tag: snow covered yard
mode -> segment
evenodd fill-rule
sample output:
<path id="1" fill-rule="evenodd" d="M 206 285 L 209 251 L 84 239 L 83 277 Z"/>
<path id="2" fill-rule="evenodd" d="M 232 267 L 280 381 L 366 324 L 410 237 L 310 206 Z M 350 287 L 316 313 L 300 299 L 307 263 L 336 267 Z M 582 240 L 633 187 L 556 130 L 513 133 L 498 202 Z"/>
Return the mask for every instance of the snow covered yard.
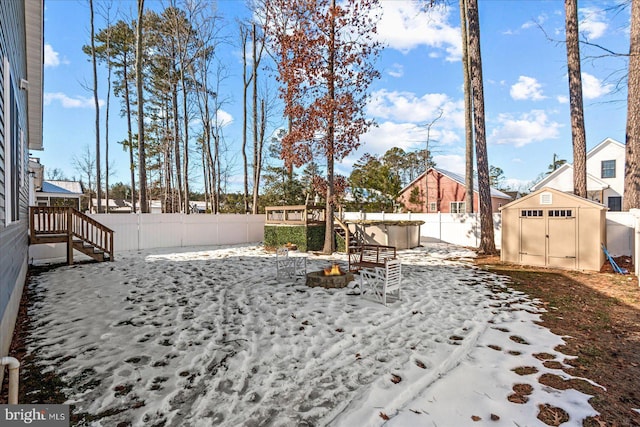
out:
<path id="1" fill-rule="evenodd" d="M 392 299 L 388 307 L 355 294 L 353 289 L 309 288 L 301 281 L 276 280 L 275 256 L 256 246 L 169 249 L 117 254 L 116 262 L 65 266 L 31 278 L 39 297 L 30 313 L 35 328 L 27 347 L 67 381 L 69 403 L 76 404 L 76 411 L 95 415 L 97 425 L 113 426 L 121 422 L 143 425 L 303 426 L 308 425 L 356 426 L 460 426 L 487 423 L 498 426 L 546 425 L 536 418 L 540 405 L 548 404 L 568 412 L 570 425 L 582 425 L 582 418 L 596 413 L 587 402 L 589 396 L 571 389 L 559 391 L 536 381 L 544 372 L 570 378 L 560 370 L 547 368 L 542 362 L 551 358 L 560 364 L 566 357 L 553 349 L 564 341 L 533 322 L 539 318 L 536 302 L 508 289 L 507 279 L 473 267 L 467 259 L 474 253 L 440 243 L 420 248 L 398 252 L 403 264 L 402 301 Z M 309 256 L 308 271 L 320 270 L 337 260 L 346 269 L 345 255 Z"/>

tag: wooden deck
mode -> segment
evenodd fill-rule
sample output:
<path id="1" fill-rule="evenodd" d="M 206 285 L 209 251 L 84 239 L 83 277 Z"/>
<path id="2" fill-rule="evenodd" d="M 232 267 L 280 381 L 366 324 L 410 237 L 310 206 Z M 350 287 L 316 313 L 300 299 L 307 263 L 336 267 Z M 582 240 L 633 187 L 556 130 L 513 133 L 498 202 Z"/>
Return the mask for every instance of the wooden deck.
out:
<path id="1" fill-rule="evenodd" d="M 90 217 L 70 207 L 39 206 L 30 208 L 30 229 L 29 238 L 31 244 L 67 243 L 67 264 L 73 264 L 73 250 L 75 249 L 98 261 L 112 261 L 114 257 L 114 231 Z"/>

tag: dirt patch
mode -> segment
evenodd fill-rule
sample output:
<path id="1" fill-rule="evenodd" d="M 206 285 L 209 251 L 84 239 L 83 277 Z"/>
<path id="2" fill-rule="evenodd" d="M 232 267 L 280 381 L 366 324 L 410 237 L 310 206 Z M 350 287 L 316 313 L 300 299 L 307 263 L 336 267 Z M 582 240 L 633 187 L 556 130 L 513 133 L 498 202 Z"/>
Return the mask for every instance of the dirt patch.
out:
<path id="1" fill-rule="evenodd" d="M 541 381 L 558 387 L 570 387 L 593 394 L 590 404 L 602 415 L 584 421 L 583 426 L 640 426 L 640 415 L 632 409 L 640 409 L 640 392 L 637 384 L 640 377 L 640 289 L 636 276 L 615 274 L 608 263 L 603 266 L 602 273 L 567 271 L 501 263 L 498 257 L 479 256 L 474 263 L 484 269 L 511 277 L 511 287 L 539 300 L 546 312 L 542 314 L 542 324 L 556 334 L 564 337 L 567 344 L 554 350 L 572 356 L 562 360 L 562 370 L 571 375 L 590 379 L 605 388 L 590 386 L 583 381 L 579 382 L 563 381 L 548 375 Z M 557 425 L 565 419 L 566 414 L 558 408 L 543 406 L 540 410 L 539 418 L 548 425 Z M 630 271 L 634 271 L 629 259 L 615 258 L 618 265 Z M 557 357 L 550 354 L 537 354 L 540 360 L 551 360 Z"/>

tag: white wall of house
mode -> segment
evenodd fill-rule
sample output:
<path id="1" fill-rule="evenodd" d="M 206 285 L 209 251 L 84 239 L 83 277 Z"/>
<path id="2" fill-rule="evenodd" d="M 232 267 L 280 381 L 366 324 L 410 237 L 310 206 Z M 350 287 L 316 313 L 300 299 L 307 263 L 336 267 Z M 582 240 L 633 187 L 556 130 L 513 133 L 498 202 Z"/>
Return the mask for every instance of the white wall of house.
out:
<path id="1" fill-rule="evenodd" d="M 618 206 L 622 207 L 622 199 L 624 184 L 625 145 L 610 138 L 607 138 L 587 153 L 587 189 L 590 193 L 589 198 L 597 201 L 611 208 L 615 207 L 608 199 L 614 197 L 619 201 Z M 548 187 L 567 192 L 573 192 L 573 170 L 572 165 L 564 164 L 556 171 L 533 186 L 531 190 L 536 191 L 543 187 Z M 606 160 L 615 162 L 615 172 L 613 177 L 603 177 L 603 164 Z"/>
<path id="2" fill-rule="evenodd" d="M 613 140 L 608 139 L 589 152 L 587 160 L 587 169 L 588 173 L 600 179 L 605 183 L 609 184 L 610 188 L 607 194 L 620 196 L 623 194 L 624 182 L 625 149 L 624 145 Z M 611 178 L 604 178 L 602 175 L 602 162 L 611 160 L 615 161 L 615 177 Z M 608 205 L 604 199 L 603 204 Z"/>

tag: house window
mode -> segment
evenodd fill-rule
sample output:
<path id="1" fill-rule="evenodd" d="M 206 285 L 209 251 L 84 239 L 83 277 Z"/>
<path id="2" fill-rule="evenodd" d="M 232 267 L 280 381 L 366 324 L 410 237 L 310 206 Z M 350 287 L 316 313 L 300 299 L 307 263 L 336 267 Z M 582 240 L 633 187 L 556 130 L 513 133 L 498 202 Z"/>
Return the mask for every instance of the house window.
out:
<path id="1" fill-rule="evenodd" d="M 621 211 L 622 209 L 622 197 L 618 196 L 614 196 L 612 197 L 608 197 L 608 206 L 610 211 Z"/>
<path id="2" fill-rule="evenodd" d="M 465 203 L 466 202 L 451 202 L 450 205 L 450 213 L 465 213 L 466 208 Z"/>
<path id="3" fill-rule="evenodd" d="M 615 173 L 616 161 L 614 160 L 606 160 L 601 162 L 601 178 L 615 178 L 616 174 Z"/>
<path id="4" fill-rule="evenodd" d="M 437 206 L 436 202 L 432 202 L 430 203 L 429 204 L 429 212 L 436 212 L 437 210 Z"/>
<path id="5" fill-rule="evenodd" d="M 3 119 L 5 126 L 5 186 L 5 224 L 20 220 L 20 192 L 22 167 L 21 162 L 21 153 L 23 141 L 22 132 L 19 125 L 19 114 L 16 90 L 14 84 L 14 80 L 11 76 L 8 59 L 4 58 L 4 74 L 3 78 L 4 88 L 4 115 Z"/>

